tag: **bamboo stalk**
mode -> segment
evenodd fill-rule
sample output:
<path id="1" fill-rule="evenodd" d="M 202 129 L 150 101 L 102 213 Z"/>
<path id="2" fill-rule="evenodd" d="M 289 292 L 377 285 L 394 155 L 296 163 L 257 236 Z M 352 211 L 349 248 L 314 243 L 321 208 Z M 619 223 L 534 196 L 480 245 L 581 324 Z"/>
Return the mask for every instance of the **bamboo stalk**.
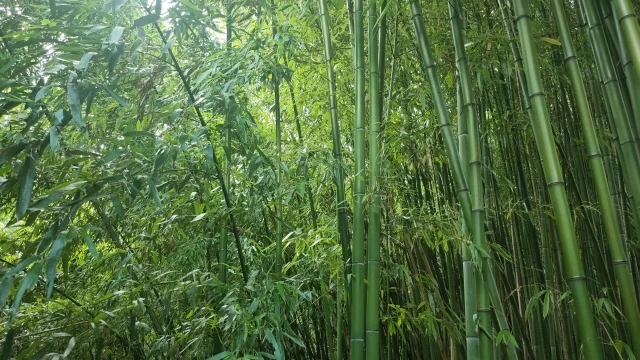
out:
<path id="1" fill-rule="evenodd" d="M 552 5 L 565 57 L 565 64 L 570 77 L 572 88 L 580 118 L 592 175 L 594 181 L 612 261 L 614 266 L 614 272 L 622 299 L 624 312 L 632 340 L 632 345 L 636 352 L 640 351 L 640 314 L 637 303 L 632 279 L 629 264 L 618 227 L 601 153 L 587 98 L 569 28 L 566 18 L 562 0 L 553 0 Z"/>
<path id="2" fill-rule="evenodd" d="M 576 324 L 580 327 L 580 336 L 586 359 L 602 359 L 602 350 L 600 342 L 597 336 L 591 301 L 587 289 L 584 271 L 577 242 L 566 193 L 565 186 L 552 132 L 548 108 L 544 95 L 538 62 L 538 54 L 533 42 L 532 22 L 528 7 L 528 0 L 514 0 L 515 15 L 516 23 L 519 33 L 523 57 L 525 75 L 528 83 L 527 94 L 531 102 L 533 115 L 532 125 L 539 154 L 542 162 L 544 175 L 553 207 L 560 238 L 564 265 L 568 282 L 573 294 Z"/>

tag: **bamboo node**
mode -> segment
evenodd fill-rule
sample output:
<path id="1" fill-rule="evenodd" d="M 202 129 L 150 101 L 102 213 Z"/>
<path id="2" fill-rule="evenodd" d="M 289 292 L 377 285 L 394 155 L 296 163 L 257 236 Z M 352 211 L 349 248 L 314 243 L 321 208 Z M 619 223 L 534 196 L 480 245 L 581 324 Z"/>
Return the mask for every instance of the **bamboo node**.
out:
<path id="1" fill-rule="evenodd" d="M 623 21 L 624 20 L 628 18 L 635 18 L 637 17 L 635 13 L 630 13 L 620 17 L 620 19 L 618 21 L 619 24 L 621 25 Z"/>
<path id="2" fill-rule="evenodd" d="M 565 182 L 563 181 L 554 181 L 556 182 L 551 182 L 547 184 L 547 186 L 548 188 L 559 185 L 565 186 Z"/>
<path id="3" fill-rule="evenodd" d="M 626 265 L 628 264 L 628 260 L 624 259 L 626 260 L 620 260 L 614 261 L 612 262 L 614 266 L 619 265 Z"/>
<path id="4" fill-rule="evenodd" d="M 575 277 L 570 277 L 565 280 L 569 282 L 574 281 L 579 281 L 584 280 L 587 278 L 584 276 L 573 276 Z"/>
<path id="5" fill-rule="evenodd" d="M 529 95 L 529 99 L 531 100 L 533 98 L 537 96 L 543 96 L 546 94 L 542 91 L 538 92 L 536 92 Z"/>

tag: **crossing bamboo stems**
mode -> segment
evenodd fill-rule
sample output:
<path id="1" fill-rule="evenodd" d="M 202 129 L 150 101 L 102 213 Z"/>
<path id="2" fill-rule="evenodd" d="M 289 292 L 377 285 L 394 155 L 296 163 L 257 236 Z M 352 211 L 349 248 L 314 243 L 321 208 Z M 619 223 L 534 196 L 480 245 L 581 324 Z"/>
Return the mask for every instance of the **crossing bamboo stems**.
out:
<path id="1" fill-rule="evenodd" d="M 580 329 L 580 337 L 586 359 L 602 359 L 602 351 L 601 344 L 597 335 L 591 300 L 588 291 L 581 256 L 576 239 L 576 235 L 567 198 L 564 181 L 550 123 L 549 109 L 546 102 L 538 62 L 538 55 L 533 41 L 532 22 L 528 7 L 528 0 L 514 0 L 515 19 L 519 34 L 523 57 L 525 75 L 528 83 L 527 94 L 531 102 L 533 116 L 531 120 L 538 152 L 542 161 L 544 175 L 556 219 L 566 275 L 573 296 L 575 313 L 575 320 Z"/>
<path id="2" fill-rule="evenodd" d="M 565 65 L 569 74 L 583 132 L 592 176 L 596 190 L 601 212 L 608 245 L 614 267 L 614 273 L 618 283 L 618 289 L 622 297 L 623 307 L 629 329 L 633 347 L 636 352 L 640 351 L 640 314 L 636 300 L 633 282 L 627 257 L 617 223 L 601 152 L 591 114 L 590 108 L 572 40 L 562 1 L 554 0 L 552 5 L 565 57 Z"/>

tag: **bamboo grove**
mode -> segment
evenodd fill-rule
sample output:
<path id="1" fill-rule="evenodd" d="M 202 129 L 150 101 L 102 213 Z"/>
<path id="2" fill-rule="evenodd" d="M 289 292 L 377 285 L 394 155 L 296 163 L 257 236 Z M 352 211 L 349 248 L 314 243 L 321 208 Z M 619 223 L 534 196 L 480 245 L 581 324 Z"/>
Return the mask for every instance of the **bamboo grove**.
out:
<path id="1" fill-rule="evenodd" d="M 19 359 L 389 359 L 636 359 L 640 354 L 640 28 L 637 15 L 640 3 L 629 0 L 296 0 L 49 0 L 7 0 L 0 7 L 0 360 Z"/>

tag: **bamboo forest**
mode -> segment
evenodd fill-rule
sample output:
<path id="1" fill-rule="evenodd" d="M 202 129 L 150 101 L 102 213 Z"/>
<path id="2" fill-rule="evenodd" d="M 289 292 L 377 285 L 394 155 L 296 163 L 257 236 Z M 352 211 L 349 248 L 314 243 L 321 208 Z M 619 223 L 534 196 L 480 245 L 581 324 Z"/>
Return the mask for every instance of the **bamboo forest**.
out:
<path id="1" fill-rule="evenodd" d="M 636 0 L 0 0 L 0 360 L 65 359 L 110 360 L 228 360 L 232 359 L 343 360 L 467 359 L 474 360 L 640 359 L 640 27 Z"/>

